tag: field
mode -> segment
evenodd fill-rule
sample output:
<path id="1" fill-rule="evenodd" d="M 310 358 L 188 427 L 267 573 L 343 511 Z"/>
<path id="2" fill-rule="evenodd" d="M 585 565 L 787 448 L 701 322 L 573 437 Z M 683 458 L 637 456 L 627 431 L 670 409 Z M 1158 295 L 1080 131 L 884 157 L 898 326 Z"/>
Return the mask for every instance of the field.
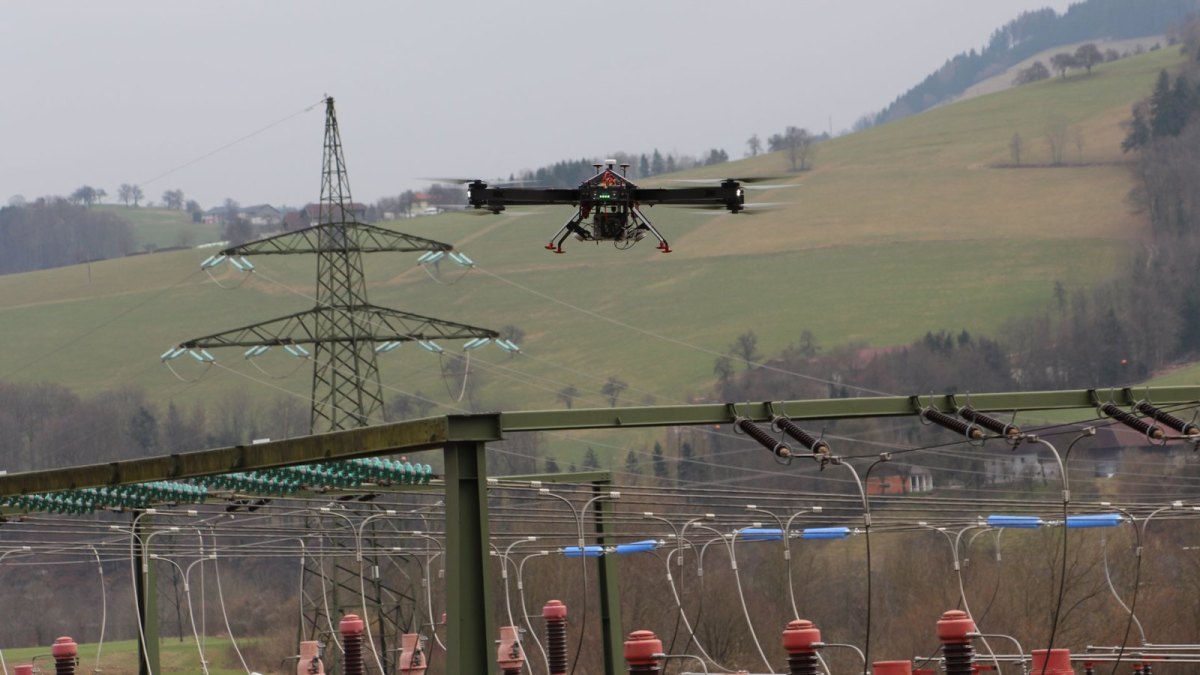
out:
<path id="1" fill-rule="evenodd" d="M 202 244 L 215 241 L 219 238 L 219 228 L 214 225 L 193 223 L 190 214 L 183 211 L 160 208 L 138 207 L 129 207 L 118 205 L 96 205 L 93 209 L 112 212 L 129 221 L 132 227 L 136 250 L 143 251 L 184 245 L 189 246 Z"/>
<path id="2" fill-rule="evenodd" d="M 559 208 L 496 217 L 450 214 L 388 224 L 412 233 L 454 243 L 481 265 L 460 279 L 459 270 L 443 263 L 438 283 L 415 265 L 415 256 L 368 255 L 371 300 L 376 304 L 497 329 L 510 323 L 525 331 L 524 356 L 513 359 L 492 347 L 473 353 L 472 364 L 484 379 L 483 400 L 487 407 L 543 408 L 560 406 L 555 393 L 571 383 L 583 392 L 576 406 L 607 405 L 598 390 L 611 375 L 631 384 L 621 402 L 673 402 L 704 394 L 713 381 L 712 362 L 741 333 L 753 329 L 765 356 L 777 352 L 809 328 L 823 345 L 857 342 L 876 347 L 907 343 L 932 329 L 994 333 L 1010 318 L 1048 303 L 1056 280 L 1073 289 L 1107 279 L 1146 227 L 1125 201 L 1132 180 L 1119 146 L 1131 102 L 1148 93 L 1159 70 L 1179 60 L 1172 49 L 1099 66 L 1092 76 L 1057 79 L 976 98 L 817 146 L 814 170 L 784 177 L 793 189 L 751 193 L 752 200 L 790 203 L 784 208 L 751 217 L 654 208 L 647 213 L 670 239 L 675 252 L 664 256 L 646 242 L 626 253 L 568 240 L 566 255 L 551 255 L 541 246 L 569 214 Z M 121 385 L 140 385 L 157 401 L 213 402 L 238 389 L 267 398 L 285 391 L 307 397 L 308 370 L 274 381 L 230 351 L 196 384 L 180 382 L 158 362 L 158 355 L 175 342 L 310 307 L 315 265 L 311 259 L 270 257 L 256 260 L 259 272 L 235 290 L 222 290 L 197 269 L 209 252 L 195 249 L 92 264 L 92 284 L 79 266 L 0 278 L 0 319 L 5 325 L 0 352 L 0 379 L 59 382 L 86 394 Z M 420 391 L 454 409 L 457 405 L 438 373 L 438 357 L 408 346 L 380 358 L 387 393 Z M 1024 139 L 1024 163 L 1048 163 L 1043 139 L 1050 116 L 1063 116 L 1073 129 L 1066 159 L 1076 165 L 1053 168 L 995 168 L 1010 162 L 1009 143 L 1015 132 Z M 784 157 L 774 154 L 690 172 L 690 178 L 787 173 Z M 137 210 L 140 237 L 167 246 L 183 224 L 152 220 L 155 210 Z M 274 351 L 258 363 L 268 373 L 288 373 L 296 363 Z M 224 267 L 217 275 L 223 286 L 241 282 L 241 274 Z M 179 361 L 185 380 L 200 375 L 198 363 Z M 314 172 L 320 145 L 314 138 Z"/>
<path id="3" fill-rule="evenodd" d="M 138 672 L 138 645 L 135 640 L 107 641 L 103 645 L 91 644 L 79 644 L 80 665 L 76 672 L 92 672 L 96 665 L 96 650 L 100 647 L 100 670 L 111 675 L 132 675 Z M 162 672 L 200 675 L 202 671 L 195 641 L 190 638 L 183 641 L 173 638 L 160 641 L 160 655 Z M 228 639 L 210 637 L 205 642 L 205 651 L 210 663 L 209 675 L 237 675 L 245 672 L 238 662 Z M 16 665 L 31 663 L 35 657 L 41 672 L 54 671 L 54 662 L 48 646 L 40 647 L 4 650 L 4 659 L 10 670 Z M 244 642 L 239 639 L 239 645 L 245 647 Z"/>

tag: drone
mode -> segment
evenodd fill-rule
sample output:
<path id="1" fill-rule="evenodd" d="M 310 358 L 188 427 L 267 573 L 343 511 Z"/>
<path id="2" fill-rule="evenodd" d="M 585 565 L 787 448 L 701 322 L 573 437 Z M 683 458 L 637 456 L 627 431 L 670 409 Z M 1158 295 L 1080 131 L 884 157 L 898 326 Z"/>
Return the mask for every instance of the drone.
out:
<path id="1" fill-rule="evenodd" d="M 593 165 L 597 173 L 574 188 L 491 187 L 480 179 L 466 181 L 468 207 L 500 214 L 507 206 L 564 205 L 576 206 L 576 211 L 545 245 L 546 249 L 559 254 L 563 253 L 563 244 L 570 235 L 583 242 L 598 242 L 611 241 L 618 249 L 628 249 L 649 235 L 658 240 L 658 251 L 669 253 L 671 249 L 666 239 L 644 214 L 641 208 L 661 204 L 726 210 L 736 215 L 746 209 L 744 184 L 762 179 L 753 178 L 731 178 L 722 180 L 718 185 L 677 188 L 640 188 L 626 177 L 629 164 L 617 164 L 616 160 L 609 159 Z"/>

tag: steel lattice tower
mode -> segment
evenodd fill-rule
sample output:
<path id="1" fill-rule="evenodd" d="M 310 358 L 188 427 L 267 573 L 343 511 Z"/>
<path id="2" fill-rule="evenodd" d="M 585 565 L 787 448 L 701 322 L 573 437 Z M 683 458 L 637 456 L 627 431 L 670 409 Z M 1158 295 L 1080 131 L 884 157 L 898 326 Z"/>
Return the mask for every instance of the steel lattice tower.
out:
<path id="1" fill-rule="evenodd" d="M 499 337 L 496 331 L 372 305 L 368 300 L 363 264 L 363 253 L 451 251 L 447 244 L 361 223 L 351 196 L 333 98 L 327 97 L 326 108 L 321 195 L 316 225 L 228 248 L 218 254 L 233 259 L 256 255 L 317 254 L 316 305 L 311 309 L 183 342 L 178 348 L 199 349 L 234 347 L 310 346 L 313 363 L 311 434 L 365 426 L 382 420 L 384 402 L 375 346 L 382 343 Z M 317 639 L 338 622 L 338 611 L 359 609 L 359 570 L 337 561 L 325 567 L 322 557 L 306 557 L 303 579 L 301 633 L 304 639 Z M 396 655 L 386 645 L 397 638 L 406 623 L 404 607 L 413 598 L 379 572 L 381 559 L 367 554 L 364 561 L 375 577 L 366 587 L 366 602 L 374 612 L 378 633 L 374 636 L 385 671 L 393 672 Z M 330 539 L 334 546 L 346 550 L 346 540 L 353 540 L 353 528 L 318 516 L 309 519 L 314 535 Z M 329 672 L 336 672 L 339 660 L 336 648 L 325 652 Z"/>
<path id="2" fill-rule="evenodd" d="M 317 254 L 316 306 L 309 310 L 183 342 L 180 348 L 203 349 L 226 346 L 252 347 L 257 346 L 312 345 L 313 351 L 312 409 L 310 427 L 312 433 L 359 427 L 381 419 L 384 403 L 375 350 L 377 343 L 422 340 L 488 338 L 499 337 L 495 331 L 371 305 L 368 301 L 362 254 L 374 252 L 451 251 L 451 245 L 360 223 L 352 200 L 333 99 L 327 97 L 321 195 L 316 226 L 227 248 L 220 254 L 231 258 L 258 255 Z"/>

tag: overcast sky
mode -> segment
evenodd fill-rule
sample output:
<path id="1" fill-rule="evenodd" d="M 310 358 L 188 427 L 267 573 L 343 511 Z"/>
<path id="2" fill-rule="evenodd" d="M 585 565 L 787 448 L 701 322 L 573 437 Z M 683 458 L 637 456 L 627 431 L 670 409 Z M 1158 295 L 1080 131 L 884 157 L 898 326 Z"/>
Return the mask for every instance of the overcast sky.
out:
<path id="1" fill-rule="evenodd" d="M 862 114 L 878 110 L 953 55 L 984 44 L 993 30 L 1024 11 L 1048 6 L 1064 11 L 1070 0 L 749 0 L 739 3 L 691 0 L 369 2 L 261 1 L 6 1 L 0 9 L 0 63 L 4 64 L 6 102 L 0 110 L 0 199 L 68 193 L 86 183 L 115 195 L 119 183 L 139 183 L 152 201 L 175 187 L 209 207 L 230 196 L 242 203 L 302 204 L 318 197 L 323 116 L 317 103 L 326 92 L 335 97 L 355 199 L 366 202 L 419 185 L 421 176 L 493 177 L 563 159 L 658 149 L 696 155 L 714 146 L 740 158 L 752 133 L 765 137 L 791 124 L 817 130 L 846 129 Z"/>

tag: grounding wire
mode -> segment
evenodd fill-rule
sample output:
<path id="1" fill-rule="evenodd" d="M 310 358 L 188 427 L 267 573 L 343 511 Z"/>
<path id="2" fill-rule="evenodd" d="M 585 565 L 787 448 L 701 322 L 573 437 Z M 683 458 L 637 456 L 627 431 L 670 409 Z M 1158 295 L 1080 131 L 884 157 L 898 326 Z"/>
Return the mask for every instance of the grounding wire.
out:
<path id="1" fill-rule="evenodd" d="M 324 97 L 322 99 L 300 110 L 288 115 L 254 131 L 237 138 L 201 155 L 160 173 L 142 182 L 138 185 L 148 185 L 183 169 L 191 166 L 265 132 L 297 117 L 313 110 L 327 101 Z"/>

